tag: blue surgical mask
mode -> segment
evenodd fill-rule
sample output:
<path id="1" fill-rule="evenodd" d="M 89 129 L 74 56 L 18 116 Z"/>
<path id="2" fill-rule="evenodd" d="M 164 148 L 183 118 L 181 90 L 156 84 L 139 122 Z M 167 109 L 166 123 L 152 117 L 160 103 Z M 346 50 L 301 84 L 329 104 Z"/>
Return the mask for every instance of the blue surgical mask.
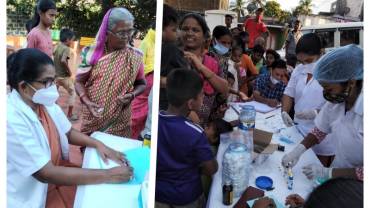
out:
<path id="1" fill-rule="evenodd" d="M 223 55 L 225 55 L 229 50 L 230 49 L 226 47 L 222 44 L 218 42 L 217 41 L 216 39 L 215 41 L 216 45 L 215 43 L 214 48 L 218 54 Z"/>

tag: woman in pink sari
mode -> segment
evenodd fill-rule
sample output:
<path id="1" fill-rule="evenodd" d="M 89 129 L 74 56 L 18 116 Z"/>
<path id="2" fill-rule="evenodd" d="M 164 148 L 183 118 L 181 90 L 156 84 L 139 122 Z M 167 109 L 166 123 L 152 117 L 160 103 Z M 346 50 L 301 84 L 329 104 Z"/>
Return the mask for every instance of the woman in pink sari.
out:
<path id="1" fill-rule="evenodd" d="M 128 45 L 134 31 L 133 25 L 134 19 L 131 13 L 127 10 L 123 8 L 113 8 L 106 13 L 97 35 L 95 44 L 82 50 L 81 54 L 82 58 L 82 67 L 79 68 L 76 78 L 76 90 L 83 104 L 81 132 L 90 134 L 95 131 L 99 131 L 123 137 L 131 137 L 131 131 L 130 127 L 131 117 L 131 103 L 134 98 L 139 95 L 145 90 L 146 82 L 144 76 L 144 68 L 142 54 L 139 50 L 133 48 Z"/>

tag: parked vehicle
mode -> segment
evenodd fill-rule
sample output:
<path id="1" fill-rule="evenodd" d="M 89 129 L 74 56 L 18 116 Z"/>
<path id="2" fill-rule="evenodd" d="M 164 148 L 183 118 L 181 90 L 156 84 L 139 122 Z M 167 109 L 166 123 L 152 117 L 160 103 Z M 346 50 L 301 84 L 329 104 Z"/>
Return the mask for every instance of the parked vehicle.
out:
<path id="1" fill-rule="evenodd" d="M 356 44 L 363 48 L 363 22 L 349 22 L 345 23 L 331 23 L 319 25 L 303 27 L 301 30 L 303 34 L 310 33 L 314 32 L 319 35 L 323 42 L 324 47 L 326 52 L 338 47 L 343 46 L 350 44 Z"/>
<path id="2" fill-rule="evenodd" d="M 363 33 L 363 22 L 348 22 L 346 23 L 333 23 L 323 24 L 311 26 L 306 26 L 301 28 L 301 32 L 304 34 L 311 33 L 316 33 L 321 39 L 326 52 L 327 52 L 341 46 L 344 46 L 350 44 L 356 44 L 362 48 L 363 48 L 363 42 L 364 38 Z M 285 57 L 285 49 L 281 49 L 277 52 L 282 56 L 280 57 Z"/>

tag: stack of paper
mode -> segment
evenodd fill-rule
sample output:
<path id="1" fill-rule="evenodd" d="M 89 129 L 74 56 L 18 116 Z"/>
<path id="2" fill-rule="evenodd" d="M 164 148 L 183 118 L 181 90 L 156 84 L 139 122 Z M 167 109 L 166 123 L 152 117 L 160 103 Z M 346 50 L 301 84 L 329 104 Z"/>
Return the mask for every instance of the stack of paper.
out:
<path id="1" fill-rule="evenodd" d="M 254 106 L 254 107 L 257 113 L 258 112 L 263 113 L 267 113 L 272 111 L 278 108 L 274 107 L 271 107 L 265 104 L 255 101 L 250 101 L 252 102 L 235 103 L 231 103 L 231 105 L 232 105 L 240 112 L 242 106 L 249 105 Z"/>

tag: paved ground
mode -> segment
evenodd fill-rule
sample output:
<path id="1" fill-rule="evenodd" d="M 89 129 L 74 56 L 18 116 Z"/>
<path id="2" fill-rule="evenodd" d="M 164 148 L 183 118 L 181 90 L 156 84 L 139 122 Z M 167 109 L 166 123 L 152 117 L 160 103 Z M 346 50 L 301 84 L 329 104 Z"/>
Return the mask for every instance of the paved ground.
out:
<path id="1" fill-rule="evenodd" d="M 79 147 L 80 146 L 70 145 L 70 161 L 76 164 L 82 164 L 82 155 Z M 78 115 L 79 116 L 79 120 L 75 121 L 72 122 L 73 128 L 80 130 L 81 124 L 81 115 L 82 105 L 80 101 L 78 96 L 76 96 L 74 111 L 74 113 Z M 57 102 L 62 108 L 63 110 L 67 115 L 68 107 L 66 104 L 68 102 L 66 102 L 69 96 L 66 90 L 61 87 L 59 87 L 60 98 L 59 98 Z M 79 63 L 79 54 L 75 54 L 71 57 L 70 61 L 71 60 L 70 66 L 72 70 L 73 76 L 74 77 L 75 76 L 77 67 Z"/>

